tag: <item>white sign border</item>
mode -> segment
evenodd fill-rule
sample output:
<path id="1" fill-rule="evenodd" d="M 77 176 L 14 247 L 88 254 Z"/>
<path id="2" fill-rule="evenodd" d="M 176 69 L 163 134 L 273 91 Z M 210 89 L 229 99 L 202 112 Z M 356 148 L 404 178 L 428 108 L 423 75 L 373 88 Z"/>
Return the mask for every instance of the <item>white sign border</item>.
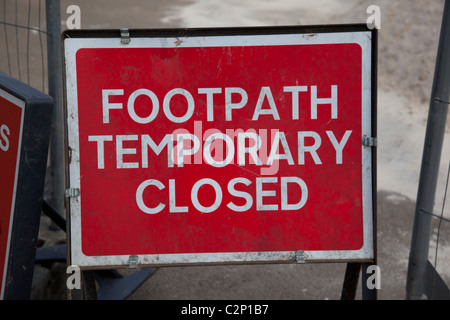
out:
<path id="1" fill-rule="evenodd" d="M 70 188 L 80 188 L 80 169 L 78 127 L 76 54 L 79 49 L 88 48 L 153 48 L 196 47 L 251 46 L 300 45 L 315 44 L 333 44 L 352 43 L 360 45 L 362 52 L 362 136 L 372 137 L 372 31 L 346 31 L 344 32 L 314 33 L 300 33 L 257 35 L 193 36 L 179 37 L 150 37 L 132 38 L 129 44 L 122 44 L 119 38 L 64 38 L 64 47 L 66 82 L 68 145 L 71 150 L 71 161 L 69 165 Z M 363 222 L 364 243 L 362 248 L 358 250 L 315 251 L 249 252 L 182 254 L 166 254 L 138 255 L 137 266 L 152 266 L 198 264 L 258 263 L 321 262 L 370 261 L 374 260 L 374 245 L 372 163 L 372 148 L 362 146 L 362 172 Z M 93 256 L 87 256 L 82 253 L 81 238 L 81 206 L 82 196 L 69 198 L 71 264 L 86 268 L 95 268 L 113 266 L 128 266 L 130 262 L 130 255 Z"/>

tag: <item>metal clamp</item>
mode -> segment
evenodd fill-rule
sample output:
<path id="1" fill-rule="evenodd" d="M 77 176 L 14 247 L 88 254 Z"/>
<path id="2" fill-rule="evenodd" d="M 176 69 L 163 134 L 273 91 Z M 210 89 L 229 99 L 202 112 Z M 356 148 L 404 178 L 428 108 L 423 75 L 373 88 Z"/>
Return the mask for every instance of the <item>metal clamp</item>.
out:
<path id="1" fill-rule="evenodd" d="M 375 137 L 368 137 L 364 135 L 362 140 L 362 144 L 367 147 L 376 147 L 377 145 L 377 138 Z"/>
<path id="2" fill-rule="evenodd" d="M 303 263 L 307 262 L 305 260 L 305 252 L 301 250 L 299 250 L 295 252 L 295 257 L 296 263 Z"/>
<path id="3" fill-rule="evenodd" d="M 120 32 L 121 42 L 123 44 L 129 44 L 131 40 L 130 37 L 129 29 L 127 28 L 120 28 Z"/>
<path id="4" fill-rule="evenodd" d="M 128 267 L 132 269 L 134 269 L 138 268 L 137 263 L 138 265 L 138 256 L 136 255 L 130 255 L 128 263 Z"/>
<path id="5" fill-rule="evenodd" d="M 65 197 L 67 198 L 76 197 L 80 196 L 80 189 L 78 188 L 70 188 L 65 190 Z"/>
<path id="6" fill-rule="evenodd" d="M 435 97 L 434 100 L 436 102 L 448 104 L 450 104 L 450 102 L 443 100 L 437 97 Z"/>

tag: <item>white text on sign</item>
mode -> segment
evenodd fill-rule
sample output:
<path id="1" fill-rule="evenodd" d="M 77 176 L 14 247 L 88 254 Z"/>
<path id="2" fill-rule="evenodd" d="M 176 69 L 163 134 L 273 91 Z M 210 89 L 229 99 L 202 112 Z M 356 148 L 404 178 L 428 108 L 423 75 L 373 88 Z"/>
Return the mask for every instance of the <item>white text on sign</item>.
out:
<path id="1" fill-rule="evenodd" d="M 9 139 L 10 131 L 8 127 L 4 124 L 0 126 L 0 149 L 5 152 L 8 151 L 9 147 Z"/>
<path id="2" fill-rule="evenodd" d="M 270 138 L 267 129 L 227 129 L 223 132 L 217 129 L 209 129 L 203 132 L 201 121 L 194 121 L 194 133 L 184 129 L 177 129 L 158 140 L 148 134 L 88 135 L 88 141 L 96 144 L 97 170 L 105 169 L 105 159 L 115 159 L 114 167 L 118 169 L 128 169 L 149 168 L 149 160 L 150 148 L 155 156 L 162 156 L 165 149 L 167 168 L 182 167 L 186 164 L 197 164 L 204 163 L 217 168 L 233 165 L 244 166 L 248 165 L 267 166 L 261 169 L 261 175 L 273 175 L 277 173 L 279 162 L 285 160 L 288 166 L 321 165 L 322 161 L 319 150 L 325 138 L 332 146 L 334 151 L 333 162 L 338 165 L 344 163 L 343 151 L 352 133 L 352 129 L 338 135 L 331 130 L 317 131 L 297 131 L 295 136 L 296 144 L 289 144 L 285 132 L 270 128 Z M 129 95 L 125 103 L 111 102 L 110 98 L 124 95 L 124 89 L 102 89 L 102 123 L 107 126 L 114 115 L 126 112 L 135 123 L 146 125 L 155 120 L 160 114 L 160 100 L 164 116 L 173 123 L 187 123 L 195 113 L 196 104 L 193 95 L 185 89 L 177 88 L 171 90 L 163 97 L 159 97 L 150 89 L 137 89 Z M 232 211 L 241 212 L 249 210 L 256 201 L 256 211 L 282 211 L 299 210 L 304 206 L 308 198 L 308 186 L 301 177 L 290 176 L 286 177 L 260 177 L 255 179 L 256 195 L 234 189 L 236 183 L 248 186 L 254 182 L 241 176 L 230 179 L 227 185 L 227 192 L 234 197 L 245 199 L 245 204 L 238 206 L 231 201 L 225 205 Z M 318 120 L 318 111 L 328 115 L 330 120 L 338 120 L 338 85 L 330 85 L 330 97 L 318 97 L 317 86 L 283 86 L 283 93 L 291 98 L 291 120 L 299 120 L 300 108 L 309 108 L 309 120 Z M 137 187 L 136 196 L 136 204 L 143 213 L 150 214 L 160 213 L 168 204 L 169 212 L 189 212 L 189 205 L 176 206 L 176 182 L 174 178 L 163 181 L 148 178 Z M 245 89 L 237 87 L 224 88 L 199 88 L 197 93 L 205 99 L 207 122 L 216 121 L 215 108 L 223 105 L 225 121 L 233 121 L 233 113 L 248 106 L 249 97 Z M 190 190 L 191 206 L 203 213 L 214 212 L 222 205 L 223 191 L 219 184 L 214 179 L 199 179 Z M 281 121 L 280 116 L 270 87 L 261 87 L 251 120 L 256 122 L 262 116 L 271 117 L 276 121 Z M 147 206 L 143 198 L 144 191 L 148 188 L 162 190 L 168 187 L 169 204 L 160 203 L 152 207 Z M 202 185 L 207 185 L 215 191 L 215 202 L 209 206 L 203 206 L 198 199 L 198 190 Z M 277 190 L 263 191 L 263 183 L 277 183 L 281 197 L 278 204 L 265 205 L 263 198 L 275 196 Z M 183 115 L 175 115 L 172 109 L 172 99 L 178 95 L 184 98 L 186 107 Z M 287 195 L 288 185 L 297 185 L 301 191 L 301 196 L 297 203 L 290 203 Z M 136 99 L 141 96 L 148 101 L 148 114 L 144 116 L 138 114 L 135 109 Z M 309 94 L 309 107 L 302 104 L 301 94 Z M 105 150 L 110 150 L 113 145 L 114 154 L 106 154 Z"/>

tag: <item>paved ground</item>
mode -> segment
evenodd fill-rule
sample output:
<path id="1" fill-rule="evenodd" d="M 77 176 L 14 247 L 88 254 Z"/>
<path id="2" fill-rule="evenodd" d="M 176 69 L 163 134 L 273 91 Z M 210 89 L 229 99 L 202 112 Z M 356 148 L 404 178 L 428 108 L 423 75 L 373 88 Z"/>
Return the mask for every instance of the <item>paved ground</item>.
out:
<path id="1" fill-rule="evenodd" d="M 309 300 L 340 299 L 346 264 L 332 264 L 320 264 L 258 265 L 210 266 L 175 267 L 161 268 L 128 299 L 148 299 L 152 300 L 165 299 L 242 299 Z M 414 202 L 404 196 L 390 192 L 380 191 L 378 195 L 378 210 L 379 214 L 378 225 L 378 264 L 381 270 L 381 288 L 378 292 L 378 298 L 385 300 L 403 300 L 405 296 L 406 275 L 414 208 Z M 35 281 L 34 298 L 65 298 L 64 279 L 65 266 L 57 263 L 49 274 L 48 269 L 38 266 L 35 273 Z M 64 241 L 66 235 L 61 231 L 49 231 L 50 221 L 43 216 L 41 239 L 47 239 L 47 245 Z M 359 280 L 357 299 L 361 298 L 361 280 Z M 442 245 L 449 245 L 448 239 L 442 241 Z M 448 230 L 442 230 L 443 234 L 448 234 Z"/>
<path id="2" fill-rule="evenodd" d="M 143 286 L 129 298 L 134 299 L 285 299 L 310 299 L 314 300 L 331 299 L 340 299 L 346 264 L 305 264 L 303 265 L 258 265 L 166 268 L 161 269 Z M 406 273 L 409 249 L 410 235 L 414 205 L 412 201 L 400 195 L 383 192 L 379 192 L 379 212 L 382 217 L 379 221 L 379 248 L 390 248 L 379 251 L 379 265 L 381 269 L 381 290 L 379 290 L 379 299 L 405 299 Z M 356 297 L 361 299 L 360 286 Z"/>

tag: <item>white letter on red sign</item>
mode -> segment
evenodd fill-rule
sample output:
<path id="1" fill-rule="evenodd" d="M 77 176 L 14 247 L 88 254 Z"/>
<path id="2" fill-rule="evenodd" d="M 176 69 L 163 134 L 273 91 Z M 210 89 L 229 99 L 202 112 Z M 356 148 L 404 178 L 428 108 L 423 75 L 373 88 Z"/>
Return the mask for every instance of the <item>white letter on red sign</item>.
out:
<path id="1" fill-rule="evenodd" d="M 165 114 L 168 119 L 175 123 L 181 123 L 185 122 L 190 119 L 194 112 L 195 106 L 194 100 L 191 94 L 186 90 L 181 88 L 177 88 L 169 91 L 166 95 L 163 102 L 163 109 Z M 183 95 L 186 99 L 188 104 L 186 114 L 180 117 L 175 116 L 171 111 L 170 106 L 170 102 L 173 96 L 178 94 Z"/>
<path id="2" fill-rule="evenodd" d="M 122 109 L 123 106 L 122 103 L 110 103 L 109 100 L 109 96 L 112 95 L 123 95 L 125 90 L 121 89 L 117 89 L 117 90 L 113 89 L 109 89 L 107 90 L 102 90 L 102 101 L 103 119 L 103 123 L 109 123 L 109 110 L 112 109 Z"/>
<path id="3" fill-rule="evenodd" d="M 317 119 L 317 106 L 320 104 L 331 104 L 331 118 L 333 119 L 337 119 L 338 117 L 338 86 L 336 85 L 332 85 L 331 88 L 332 94 L 331 98 L 317 98 L 317 86 L 311 86 L 311 119 Z"/>
<path id="4" fill-rule="evenodd" d="M 281 210 L 298 210 L 302 208 L 306 203 L 308 196 L 308 191 L 306 183 L 300 178 L 296 177 L 281 177 Z M 288 183 L 294 183 L 298 184 L 301 188 L 301 198 L 299 202 L 295 204 L 288 204 Z"/>
<path id="5" fill-rule="evenodd" d="M 205 161 L 209 164 L 215 167 L 223 167 L 229 164 L 233 161 L 235 152 L 234 142 L 228 135 L 221 133 L 215 133 L 208 136 L 204 144 L 204 148 L 203 152 Z M 223 157 L 224 153 L 227 154 L 226 158 L 221 161 L 217 161 L 212 157 L 211 152 L 211 145 L 215 139 L 221 139 L 226 142 L 227 148 L 223 148 L 223 143 L 220 145 L 222 146 L 221 150 L 216 149 L 216 156 Z"/>
<path id="6" fill-rule="evenodd" d="M 155 119 L 159 111 L 159 102 L 157 97 L 151 90 L 145 89 L 138 89 L 131 94 L 128 100 L 127 106 L 128 112 L 131 118 L 136 122 L 142 124 L 147 124 Z M 137 115 L 135 111 L 135 102 L 136 98 L 141 95 L 145 95 L 151 99 L 152 103 L 152 111 L 148 117 L 144 118 Z"/>
<path id="7" fill-rule="evenodd" d="M 10 135 L 10 131 L 8 127 L 4 124 L 0 127 L 0 134 L 4 142 L 4 144 L 0 139 L 0 149 L 4 151 L 7 151 L 9 148 L 9 141 L 8 136 Z"/>
<path id="8" fill-rule="evenodd" d="M 225 107 L 226 121 L 231 121 L 232 119 L 232 109 L 239 109 L 243 108 L 246 104 L 248 100 L 248 96 L 245 90 L 241 88 L 237 87 L 232 87 L 230 88 L 225 88 Z M 231 98 L 233 93 L 237 93 L 241 95 L 241 101 L 237 103 L 232 103 L 232 99 Z"/>
<path id="9" fill-rule="evenodd" d="M 278 130 L 275 134 L 270 153 L 266 164 L 271 166 L 273 162 L 276 158 L 278 160 L 285 159 L 288 161 L 289 165 L 294 165 L 294 161 L 291 154 L 284 132 L 278 132 Z M 277 152 L 279 148 L 280 142 L 283 147 L 284 151 L 284 154 L 277 153 Z"/>
<path id="10" fill-rule="evenodd" d="M 116 153 L 117 167 L 118 169 L 125 168 L 138 168 L 140 163 L 136 162 L 129 162 L 125 163 L 123 160 L 123 155 L 126 154 L 136 154 L 136 149 L 134 148 L 124 148 L 123 145 L 123 141 L 137 141 L 138 139 L 138 135 L 117 135 L 116 140 Z"/>
<path id="11" fill-rule="evenodd" d="M 168 167 L 173 167 L 174 163 L 172 157 L 173 152 L 172 135 L 167 133 L 161 141 L 158 146 L 149 135 L 142 135 L 141 138 L 142 160 L 142 168 L 148 168 L 148 145 L 153 151 L 158 156 L 167 145 L 167 151 Z"/>
<path id="12" fill-rule="evenodd" d="M 188 207 L 186 206 L 177 207 L 176 204 L 176 196 L 175 179 L 169 179 L 169 204 L 170 212 L 188 212 Z"/>
<path id="13" fill-rule="evenodd" d="M 316 151 L 320 146 L 321 144 L 321 139 L 320 135 L 313 131 L 299 131 L 298 134 L 298 164 L 300 165 L 304 165 L 305 163 L 305 152 L 310 152 L 311 155 L 314 160 L 315 164 L 322 164 L 322 163 Z M 311 137 L 315 140 L 313 145 L 311 146 L 305 146 L 304 139 L 306 137 Z"/>
<path id="14" fill-rule="evenodd" d="M 256 178 L 256 188 L 257 206 L 257 210 L 260 211 L 274 211 L 278 210 L 278 205 L 264 205 L 263 202 L 263 197 L 270 196 L 276 196 L 276 191 L 274 190 L 263 190 L 262 184 L 265 183 L 277 183 L 278 179 L 277 177 L 269 177 L 265 178 Z"/>
<path id="15" fill-rule="evenodd" d="M 201 212 L 205 213 L 209 213 L 214 211 L 219 208 L 220 204 L 221 204 L 223 195 L 222 192 L 220 185 L 214 180 L 209 178 L 205 178 L 196 182 L 193 187 L 191 193 L 191 199 L 193 204 L 195 208 Z M 214 203 L 210 206 L 206 207 L 200 204 L 198 200 L 198 192 L 201 186 L 206 185 L 204 184 L 208 184 L 210 185 L 214 188 L 216 196 Z"/>
<path id="16" fill-rule="evenodd" d="M 250 194 L 245 192 L 239 191 L 237 191 L 234 187 L 237 183 L 241 183 L 247 186 L 251 184 L 251 181 L 245 178 L 238 177 L 240 178 L 235 178 L 231 180 L 228 184 L 228 190 L 230 194 L 237 197 L 243 198 L 247 201 L 244 205 L 240 206 L 238 206 L 231 202 L 227 204 L 227 207 L 234 211 L 241 212 L 248 211 L 251 207 L 253 203 L 253 199 Z"/>
<path id="17" fill-rule="evenodd" d="M 262 87 L 258 98 L 254 113 L 252 119 L 254 121 L 258 120 L 260 114 L 267 115 L 272 115 L 275 121 L 276 120 L 280 120 L 280 118 L 275 104 L 274 99 L 271 92 L 270 87 Z M 269 104 L 270 109 L 262 109 L 262 106 L 265 99 L 266 96 Z"/>
<path id="18" fill-rule="evenodd" d="M 177 162 L 176 162 L 179 167 L 183 167 L 184 165 L 184 156 L 186 155 L 188 156 L 193 155 L 199 150 L 200 146 L 200 141 L 195 135 L 187 133 L 177 134 L 177 143 L 175 153 L 176 151 L 177 158 Z M 192 148 L 188 149 L 184 149 L 184 141 L 186 140 L 190 140 L 194 143 L 193 144 Z"/>
<path id="19" fill-rule="evenodd" d="M 248 153 L 252 157 L 253 163 L 258 166 L 262 165 L 261 161 L 257 153 L 262 146 L 262 142 L 260 137 L 257 133 L 251 132 L 245 132 L 241 133 L 238 133 L 238 162 L 239 166 L 244 166 L 246 162 L 245 159 L 245 154 Z M 245 145 L 245 138 L 253 139 L 255 143 L 251 146 L 247 147 Z"/>
<path id="20" fill-rule="evenodd" d="M 308 88 L 307 86 L 287 86 L 283 88 L 285 93 L 286 92 L 291 92 L 292 94 L 292 119 L 294 120 L 298 120 L 299 118 L 299 92 L 307 92 Z"/>
<path id="21" fill-rule="evenodd" d="M 333 132 L 331 131 L 326 131 L 327 134 L 332 144 L 336 151 L 336 164 L 342 164 L 343 162 L 342 152 L 344 147 L 346 144 L 352 132 L 351 130 L 347 130 L 344 135 L 344 136 L 341 140 L 341 142 L 338 142 Z"/>
<path id="22" fill-rule="evenodd" d="M 214 119 L 214 111 L 213 94 L 218 93 L 222 93 L 222 89 L 220 88 L 199 88 L 198 91 L 199 94 L 206 94 L 207 108 L 207 121 L 213 121 Z"/>
<path id="23" fill-rule="evenodd" d="M 147 187 L 152 185 L 157 187 L 160 191 L 166 187 L 159 181 L 154 179 L 150 179 L 141 183 L 138 188 L 136 192 L 136 201 L 138 206 L 140 210 L 147 214 L 155 214 L 161 211 L 162 211 L 165 206 L 164 204 L 160 203 L 154 208 L 150 208 L 145 205 L 143 199 L 143 195 L 144 191 Z"/>
<path id="24" fill-rule="evenodd" d="M 97 143 L 97 155 L 98 169 L 104 169 L 104 142 L 107 141 L 113 141 L 113 139 L 112 135 L 99 135 L 97 136 L 88 136 L 88 141 L 96 141 Z"/>

